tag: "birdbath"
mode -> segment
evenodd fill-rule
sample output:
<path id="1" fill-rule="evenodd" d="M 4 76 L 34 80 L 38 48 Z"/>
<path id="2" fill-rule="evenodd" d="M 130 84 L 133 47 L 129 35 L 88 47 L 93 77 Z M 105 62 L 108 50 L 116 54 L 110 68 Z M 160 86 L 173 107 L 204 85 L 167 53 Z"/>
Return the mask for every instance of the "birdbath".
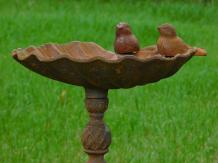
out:
<path id="1" fill-rule="evenodd" d="M 166 57 L 158 54 L 156 45 L 146 47 L 141 49 L 134 55 L 120 55 L 107 50 L 92 42 L 83 42 L 76 41 L 66 44 L 46 44 L 39 47 L 31 46 L 27 48 L 14 50 L 12 55 L 17 61 L 29 69 L 46 77 L 66 83 L 83 87 L 85 92 L 85 105 L 89 114 L 90 118 L 81 138 L 84 150 L 89 156 L 88 163 L 106 163 L 104 156 L 108 151 L 109 146 L 111 143 L 111 132 L 103 120 L 104 114 L 108 107 L 108 92 L 110 89 L 129 88 L 156 82 L 160 80 L 171 76 L 177 72 L 196 52 L 195 48 L 188 49 L 185 53 L 176 55 L 172 57 Z"/>

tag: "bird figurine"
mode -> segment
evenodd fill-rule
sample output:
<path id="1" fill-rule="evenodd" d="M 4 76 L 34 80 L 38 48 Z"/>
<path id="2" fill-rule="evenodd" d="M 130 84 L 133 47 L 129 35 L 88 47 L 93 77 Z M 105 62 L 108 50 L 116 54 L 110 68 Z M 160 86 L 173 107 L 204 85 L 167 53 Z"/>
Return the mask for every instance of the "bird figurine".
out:
<path id="1" fill-rule="evenodd" d="M 139 43 L 137 39 L 133 33 L 132 32 L 130 26 L 126 23 L 119 23 L 116 27 L 116 35 L 114 43 L 114 49 L 116 53 L 121 54 L 134 54 L 138 52 L 139 50 Z"/>
<path id="2" fill-rule="evenodd" d="M 188 49 L 192 48 L 192 47 L 186 44 L 181 38 L 177 36 L 176 31 L 176 29 L 170 24 L 166 23 L 158 27 L 158 30 L 160 34 L 160 36 L 157 42 L 157 46 L 158 52 L 162 55 L 169 57 L 172 57 L 176 55 L 177 54 L 181 54 L 185 53 Z M 196 51 L 194 55 L 199 56 L 203 56 L 207 55 L 207 53 L 204 49 L 200 48 L 196 48 Z"/>

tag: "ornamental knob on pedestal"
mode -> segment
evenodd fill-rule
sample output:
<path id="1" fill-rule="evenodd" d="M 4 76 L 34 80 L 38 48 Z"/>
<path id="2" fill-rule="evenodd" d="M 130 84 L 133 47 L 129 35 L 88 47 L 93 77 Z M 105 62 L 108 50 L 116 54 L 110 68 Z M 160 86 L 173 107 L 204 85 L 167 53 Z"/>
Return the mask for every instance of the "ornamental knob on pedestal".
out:
<path id="1" fill-rule="evenodd" d="M 96 122 L 90 122 L 87 126 L 82 136 L 82 140 L 83 146 L 85 150 L 86 153 L 91 154 L 104 154 L 108 152 L 108 148 L 111 143 L 111 134 L 109 128 L 101 122 L 99 121 L 100 122 L 94 121 Z"/>

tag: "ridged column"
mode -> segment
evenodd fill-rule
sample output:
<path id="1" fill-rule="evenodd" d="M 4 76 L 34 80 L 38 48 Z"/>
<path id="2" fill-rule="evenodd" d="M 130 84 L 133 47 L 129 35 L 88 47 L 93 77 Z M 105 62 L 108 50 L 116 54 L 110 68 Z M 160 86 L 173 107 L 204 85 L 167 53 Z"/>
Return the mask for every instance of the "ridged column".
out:
<path id="1" fill-rule="evenodd" d="M 109 145 L 111 144 L 111 135 L 110 131 L 106 125 L 103 120 L 104 114 L 104 113 L 107 109 L 108 105 L 108 100 L 107 95 L 108 91 L 106 90 L 92 89 L 85 89 L 86 94 L 85 103 L 87 110 L 89 113 L 90 119 L 86 127 L 82 136 L 82 141 L 85 152 L 89 155 L 89 159 L 87 163 L 107 163 L 104 159 L 104 155 L 108 152 Z"/>

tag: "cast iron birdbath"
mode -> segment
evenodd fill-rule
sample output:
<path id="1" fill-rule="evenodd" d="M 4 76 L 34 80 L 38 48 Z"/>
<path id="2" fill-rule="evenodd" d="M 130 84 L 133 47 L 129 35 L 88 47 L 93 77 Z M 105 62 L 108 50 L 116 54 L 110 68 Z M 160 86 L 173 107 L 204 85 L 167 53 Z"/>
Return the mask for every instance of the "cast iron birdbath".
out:
<path id="1" fill-rule="evenodd" d="M 134 55 L 120 55 L 106 50 L 92 42 L 83 42 L 75 41 L 70 43 L 61 45 L 59 44 L 48 44 L 38 47 L 33 46 L 23 49 L 18 49 L 13 52 L 13 57 L 20 63 L 29 69 L 46 77 L 66 83 L 83 87 L 85 91 L 85 104 L 90 117 L 90 120 L 82 135 L 82 143 L 85 151 L 89 156 L 88 163 L 105 163 L 104 156 L 108 151 L 109 146 L 111 143 L 111 133 L 109 129 L 103 121 L 104 113 L 107 109 L 108 105 L 108 99 L 107 95 L 109 89 L 130 88 L 137 86 L 152 83 L 171 76 L 177 72 L 194 54 L 197 50 L 195 48 L 191 48 L 182 54 L 178 54 L 173 57 L 166 57 L 158 54 L 156 45 L 147 47 L 141 49 Z"/>

